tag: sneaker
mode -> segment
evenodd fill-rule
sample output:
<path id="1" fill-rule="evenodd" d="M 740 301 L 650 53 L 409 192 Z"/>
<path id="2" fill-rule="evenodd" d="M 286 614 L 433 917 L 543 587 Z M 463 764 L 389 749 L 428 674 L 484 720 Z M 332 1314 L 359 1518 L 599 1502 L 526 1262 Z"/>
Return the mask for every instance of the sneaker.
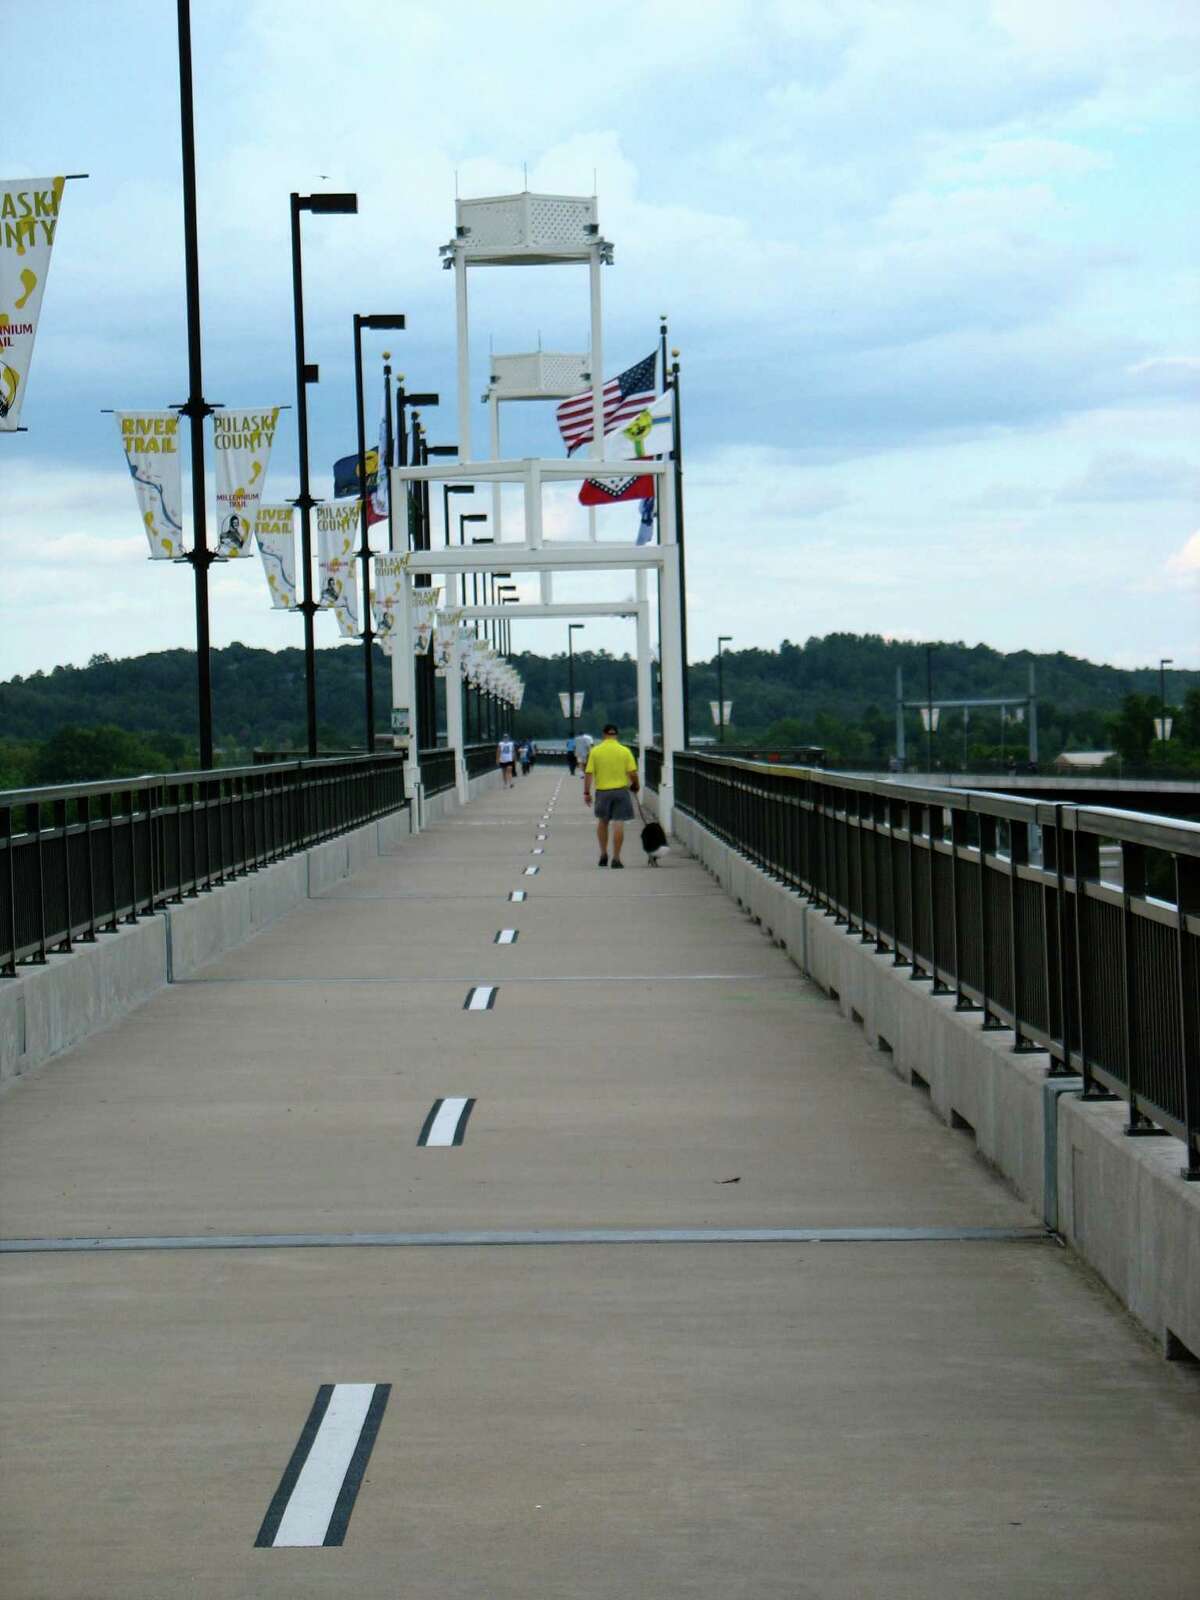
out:
<path id="1" fill-rule="evenodd" d="M 611 867 L 614 869 L 619 869 L 623 868 L 623 862 L 619 859 L 614 858 L 611 863 Z"/>
<path id="2" fill-rule="evenodd" d="M 609 859 L 607 854 L 602 854 L 599 859 L 598 866 L 601 868 L 607 867 L 609 863 Z"/>

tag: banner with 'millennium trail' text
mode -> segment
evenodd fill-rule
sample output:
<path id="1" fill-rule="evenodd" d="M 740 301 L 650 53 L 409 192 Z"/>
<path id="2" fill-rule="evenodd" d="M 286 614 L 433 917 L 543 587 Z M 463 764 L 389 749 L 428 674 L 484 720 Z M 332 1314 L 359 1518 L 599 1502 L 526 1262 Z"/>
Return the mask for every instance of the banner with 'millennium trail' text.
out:
<path id="1" fill-rule="evenodd" d="M 259 504 L 254 530 L 273 608 L 289 610 L 296 606 L 294 508 L 286 504 Z"/>
<path id="2" fill-rule="evenodd" d="M 251 555 L 257 510 L 264 490 L 267 470 L 280 408 L 247 409 L 227 408 L 213 413 L 218 533 L 218 555 L 233 558 Z"/>
<path id="3" fill-rule="evenodd" d="M 119 412 L 115 414 L 152 559 L 171 560 L 182 555 L 182 514 L 180 458 L 178 448 L 179 417 L 172 411 L 148 412 Z"/>
<path id="4" fill-rule="evenodd" d="M 359 629 L 358 594 L 355 567 L 354 542 L 361 520 L 361 500 L 355 499 L 316 506 L 319 562 L 319 607 L 334 610 L 343 637 L 357 636 Z"/>
<path id="5" fill-rule="evenodd" d="M 14 431 L 18 428 L 65 181 L 60 177 L 0 181 L 0 431 Z"/>

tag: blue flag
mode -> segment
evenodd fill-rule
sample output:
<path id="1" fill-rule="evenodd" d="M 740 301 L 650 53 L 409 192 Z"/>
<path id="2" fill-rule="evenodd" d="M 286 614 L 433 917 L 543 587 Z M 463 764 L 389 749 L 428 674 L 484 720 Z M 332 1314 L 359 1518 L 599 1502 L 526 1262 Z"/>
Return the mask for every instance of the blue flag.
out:
<path id="1" fill-rule="evenodd" d="M 643 545 L 653 542 L 654 538 L 654 517 L 655 499 L 653 495 L 641 501 L 640 518 L 636 544 Z"/>

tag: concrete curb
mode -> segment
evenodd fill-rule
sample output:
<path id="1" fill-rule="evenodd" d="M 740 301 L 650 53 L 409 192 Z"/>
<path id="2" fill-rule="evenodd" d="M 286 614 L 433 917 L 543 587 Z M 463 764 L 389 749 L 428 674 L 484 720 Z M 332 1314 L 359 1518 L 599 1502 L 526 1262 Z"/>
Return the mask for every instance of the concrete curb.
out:
<path id="1" fill-rule="evenodd" d="M 1123 1136 L 1127 1112 L 1120 1103 L 1086 1103 L 1073 1096 L 1069 1079 L 1064 1092 L 1047 1095 L 1046 1054 L 1014 1054 L 1011 1031 L 983 1031 L 978 1014 L 955 1012 L 953 996 L 936 995 L 868 943 L 759 869 L 693 819 L 676 811 L 673 832 L 743 908 L 761 924 L 797 965 L 839 1003 L 842 1014 L 858 1022 L 900 1077 L 928 1095 L 933 1108 L 946 1123 L 972 1136 L 981 1155 L 1001 1173 L 1021 1198 L 1061 1234 L 1171 1356 L 1200 1353 L 1200 1188 L 1179 1178 L 1184 1147 L 1174 1138 L 1132 1139 Z"/>

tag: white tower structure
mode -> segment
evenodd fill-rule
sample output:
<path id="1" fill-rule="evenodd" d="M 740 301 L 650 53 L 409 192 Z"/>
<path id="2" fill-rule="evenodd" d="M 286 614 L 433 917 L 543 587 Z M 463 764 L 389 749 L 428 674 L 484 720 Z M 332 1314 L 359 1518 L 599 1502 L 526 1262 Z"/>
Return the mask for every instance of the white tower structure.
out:
<path id="1" fill-rule="evenodd" d="M 442 249 L 443 265 L 455 271 L 457 340 L 459 460 L 455 462 L 392 469 L 393 492 L 403 499 L 402 486 L 411 482 L 492 483 L 495 542 L 487 546 L 411 552 L 406 561 L 404 612 L 408 610 L 415 575 L 445 573 L 448 606 L 459 608 L 464 574 L 502 565 L 515 573 L 539 573 L 542 581 L 542 604 L 505 606 L 507 618 L 601 614 L 597 602 L 553 606 L 548 581 L 554 570 L 635 572 L 637 600 L 602 607 L 606 614 L 633 615 L 637 622 L 639 734 L 644 751 L 651 738 L 650 666 L 652 654 L 647 574 L 656 571 L 660 589 L 663 780 L 658 795 L 660 821 L 669 829 L 672 809 L 671 756 L 684 743 L 680 563 L 676 532 L 674 463 L 660 458 L 638 463 L 638 473 L 654 477 L 660 502 L 661 544 L 642 545 L 560 539 L 547 546 L 543 538 L 543 484 L 581 482 L 586 478 L 627 478 L 629 462 L 604 462 L 603 363 L 600 267 L 613 261 L 613 247 L 600 236 L 596 198 L 525 194 L 456 201 L 456 237 Z M 584 263 L 589 268 L 590 348 L 586 356 L 549 352 L 493 357 L 486 400 L 491 410 L 491 460 L 477 461 L 472 450 L 467 268 L 485 266 L 535 266 Z M 557 399 L 578 391 L 591 382 L 594 439 L 587 457 L 506 459 L 500 454 L 499 407 L 501 400 Z M 500 543 L 498 501 L 504 482 L 523 485 L 524 541 Z M 465 795 L 461 700 L 455 671 L 448 675 L 447 737 L 458 753 L 459 791 Z M 419 801 L 420 775 L 415 766 L 418 743 L 431 731 L 415 729 L 410 748 L 409 792 Z M 413 705 L 411 653 L 400 669 L 398 704 Z M 408 651 L 410 628 L 406 617 L 397 641 L 397 651 Z"/>

